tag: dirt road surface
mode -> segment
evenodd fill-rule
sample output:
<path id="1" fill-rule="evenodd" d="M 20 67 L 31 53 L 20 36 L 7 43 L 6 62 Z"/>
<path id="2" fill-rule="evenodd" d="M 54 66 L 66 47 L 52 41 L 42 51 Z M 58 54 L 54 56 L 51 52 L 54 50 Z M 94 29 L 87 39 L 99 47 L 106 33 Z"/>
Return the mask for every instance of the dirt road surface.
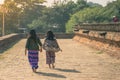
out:
<path id="1" fill-rule="evenodd" d="M 37 73 L 33 73 L 30 66 L 28 62 L 27 56 L 24 55 L 24 48 L 26 40 L 27 39 L 24 39 L 20 41 L 12 47 L 6 51 L 1 55 L 0 56 L 0 80 L 120 80 L 120 60 L 118 60 L 114 58 L 111 57 L 105 53 L 101 51 L 93 49 L 89 47 L 82 44 L 76 42 L 71 39 L 59 39 L 58 41 L 63 51 L 64 52 L 60 52 L 56 53 L 56 68 L 54 69 L 49 69 L 48 66 L 45 61 L 45 51 L 39 54 L 40 59 L 39 64 L 39 68 L 37 71 Z M 42 41 L 43 43 L 43 40 Z"/>

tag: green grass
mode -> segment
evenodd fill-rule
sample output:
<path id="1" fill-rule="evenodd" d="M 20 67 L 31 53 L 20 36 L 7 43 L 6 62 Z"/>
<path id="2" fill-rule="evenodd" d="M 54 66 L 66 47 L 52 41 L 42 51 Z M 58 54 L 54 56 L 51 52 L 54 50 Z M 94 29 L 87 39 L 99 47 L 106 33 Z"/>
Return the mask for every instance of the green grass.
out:
<path id="1" fill-rule="evenodd" d="M 103 54 L 103 51 L 99 51 L 97 52 L 95 53 L 97 54 Z"/>

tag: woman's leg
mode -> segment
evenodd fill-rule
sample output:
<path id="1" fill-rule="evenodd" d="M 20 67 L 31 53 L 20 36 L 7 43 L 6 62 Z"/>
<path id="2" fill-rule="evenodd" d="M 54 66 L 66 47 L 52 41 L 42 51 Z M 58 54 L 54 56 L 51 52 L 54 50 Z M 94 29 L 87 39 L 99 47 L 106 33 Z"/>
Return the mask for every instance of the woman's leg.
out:
<path id="1" fill-rule="evenodd" d="M 55 68 L 55 66 L 53 62 L 52 64 L 52 68 Z"/>
<path id="2" fill-rule="evenodd" d="M 47 64 L 49 65 L 49 68 L 51 68 L 51 64 Z"/>
<path id="3" fill-rule="evenodd" d="M 33 72 L 36 72 L 36 69 L 34 68 L 32 68 Z"/>

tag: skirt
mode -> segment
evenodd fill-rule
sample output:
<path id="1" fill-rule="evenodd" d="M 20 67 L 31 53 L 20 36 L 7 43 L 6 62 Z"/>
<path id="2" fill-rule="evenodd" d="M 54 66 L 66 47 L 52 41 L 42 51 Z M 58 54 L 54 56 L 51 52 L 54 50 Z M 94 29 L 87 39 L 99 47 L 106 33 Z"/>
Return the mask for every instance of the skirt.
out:
<path id="1" fill-rule="evenodd" d="M 38 51 L 30 50 L 28 52 L 28 59 L 30 64 L 32 68 L 33 70 L 33 68 L 37 69 L 38 67 L 38 62 L 39 60 L 38 55 Z"/>
<path id="2" fill-rule="evenodd" d="M 46 64 L 50 64 L 55 63 L 55 52 L 47 51 L 46 52 Z"/>

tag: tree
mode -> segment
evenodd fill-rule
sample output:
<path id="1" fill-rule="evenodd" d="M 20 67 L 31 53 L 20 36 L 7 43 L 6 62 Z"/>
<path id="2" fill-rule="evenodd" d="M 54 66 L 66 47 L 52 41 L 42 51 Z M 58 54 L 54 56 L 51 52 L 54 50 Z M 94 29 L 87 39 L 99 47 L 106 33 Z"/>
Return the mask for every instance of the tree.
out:
<path id="1" fill-rule="evenodd" d="M 71 28 L 75 26 L 73 25 L 77 25 L 83 23 L 81 24 L 85 23 L 83 24 L 88 23 L 98 23 L 99 21 L 98 16 L 99 18 L 99 14 L 98 14 L 101 8 L 101 7 L 98 6 L 98 7 L 87 8 L 75 13 L 75 14 L 72 15 L 70 19 L 66 25 L 66 30 L 67 28 L 66 32 L 68 33 L 73 31 L 73 28 Z"/>
<path id="2" fill-rule="evenodd" d="M 2 14 L 2 36 L 6 35 L 5 34 L 5 22 L 8 22 L 4 20 L 6 19 L 5 18 L 8 13 L 12 12 L 12 9 L 10 7 L 11 4 L 15 4 L 11 2 L 6 2 L 6 3 L 1 5 L 0 9 Z"/>
<path id="3" fill-rule="evenodd" d="M 43 12 L 42 12 L 45 6 L 41 5 L 45 0 L 5 0 L 5 3 L 3 5 L 5 6 L 7 10 L 11 10 L 6 12 L 8 13 L 5 14 L 5 30 L 6 34 L 16 32 L 18 32 L 18 28 L 21 27 L 28 28 L 28 24 L 32 23 L 34 19 L 35 21 L 37 18 L 42 16 L 43 14 Z M 0 14 L 0 17 L 2 17 L 2 11 Z M 0 20 L 0 22 L 2 22 L 2 20 Z M 2 26 L 2 23 L 0 25 L 1 26 Z M 1 31 L 1 28 L 0 29 Z"/>

